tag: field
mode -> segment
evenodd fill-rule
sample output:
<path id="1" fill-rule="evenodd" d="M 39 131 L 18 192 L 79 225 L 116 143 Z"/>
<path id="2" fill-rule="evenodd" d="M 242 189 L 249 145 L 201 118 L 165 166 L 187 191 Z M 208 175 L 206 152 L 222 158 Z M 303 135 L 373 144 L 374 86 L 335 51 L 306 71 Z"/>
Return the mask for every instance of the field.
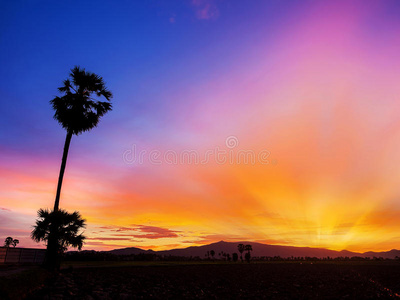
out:
<path id="1" fill-rule="evenodd" d="M 396 262 L 329 263 L 325 262 L 313 263 L 235 263 L 198 263 L 194 264 L 184 263 L 116 263 L 92 263 L 68 263 L 57 277 L 49 277 L 45 285 L 31 294 L 27 299 L 180 299 L 185 298 L 194 299 L 392 299 L 400 297 L 400 264 Z"/>

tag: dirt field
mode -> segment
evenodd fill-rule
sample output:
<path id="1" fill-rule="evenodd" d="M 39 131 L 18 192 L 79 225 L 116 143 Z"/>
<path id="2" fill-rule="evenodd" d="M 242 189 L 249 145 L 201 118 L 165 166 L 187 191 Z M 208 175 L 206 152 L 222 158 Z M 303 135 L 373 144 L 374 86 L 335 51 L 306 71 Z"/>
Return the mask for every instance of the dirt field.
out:
<path id="1" fill-rule="evenodd" d="M 72 270 L 64 270 L 58 277 L 51 280 L 40 290 L 27 299 L 393 299 L 400 298 L 400 263 L 383 263 L 337 264 L 320 263 L 312 264 L 297 263 L 205 264 L 191 265 L 181 264 L 162 266 L 149 265 L 145 266 L 76 268 Z"/>

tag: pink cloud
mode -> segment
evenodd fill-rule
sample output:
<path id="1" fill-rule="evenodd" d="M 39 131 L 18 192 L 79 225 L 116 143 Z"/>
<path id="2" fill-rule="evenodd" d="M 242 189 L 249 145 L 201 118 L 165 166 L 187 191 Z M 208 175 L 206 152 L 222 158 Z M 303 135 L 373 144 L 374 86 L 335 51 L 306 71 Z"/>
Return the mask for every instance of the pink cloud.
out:
<path id="1" fill-rule="evenodd" d="M 167 238 L 173 238 L 178 237 L 178 233 L 181 231 L 176 231 L 166 228 L 158 227 L 154 226 L 138 225 L 132 225 L 132 227 L 103 226 L 99 228 L 109 229 L 114 232 L 123 232 L 125 233 L 115 234 L 117 236 L 122 236 L 134 238 L 152 239 Z M 109 239 L 112 240 L 131 240 L 127 238 L 92 238 L 95 240 Z M 133 233 L 127 233 L 131 231 Z"/>
<path id="2" fill-rule="evenodd" d="M 157 227 L 153 226 L 137 225 L 135 229 L 134 230 L 145 234 L 138 234 L 132 235 L 133 237 L 138 238 L 154 239 L 163 238 L 171 238 L 178 237 L 177 233 L 180 231 L 175 231 L 165 228 Z"/>
<path id="3" fill-rule="evenodd" d="M 100 242 L 92 241 L 87 241 L 89 242 L 85 242 L 85 246 L 83 247 L 87 248 L 88 246 L 92 249 L 97 250 L 109 250 L 126 247 L 125 245 L 118 244 L 114 244 L 106 243 L 99 241 Z"/>
<path id="4" fill-rule="evenodd" d="M 132 228 L 128 227 L 120 227 L 117 229 L 113 231 L 119 232 L 124 231 L 129 231 L 134 230 Z"/>
<path id="5" fill-rule="evenodd" d="M 211 0 L 192 0 L 192 5 L 194 8 L 196 13 L 196 17 L 201 20 L 216 19 L 219 15 L 219 11 L 215 3 L 215 1 Z"/>
<path id="6" fill-rule="evenodd" d="M 132 239 L 128 238 L 120 238 L 116 237 L 118 238 L 110 237 L 96 237 L 92 238 L 87 238 L 87 240 L 94 240 L 107 241 L 122 240 L 128 240 L 128 241 Z"/>

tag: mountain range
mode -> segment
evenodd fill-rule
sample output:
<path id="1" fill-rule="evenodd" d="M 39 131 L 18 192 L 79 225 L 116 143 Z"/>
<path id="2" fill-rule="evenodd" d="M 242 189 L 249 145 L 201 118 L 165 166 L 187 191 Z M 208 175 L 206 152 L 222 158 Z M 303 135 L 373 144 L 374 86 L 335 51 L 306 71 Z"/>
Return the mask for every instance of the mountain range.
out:
<path id="1" fill-rule="evenodd" d="M 323 258 L 328 256 L 332 258 L 341 257 L 352 257 L 356 256 L 361 257 L 380 257 L 393 259 L 400 256 L 400 250 L 394 250 L 379 252 L 367 252 L 361 253 L 348 251 L 346 250 L 338 251 L 321 248 L 299 247 L 275 245 L 271 245 L 253 242 L 228 242 L 222 241 L 201 246 L 193 246 L 185 248 L 158 251 L 150 250 L 145 250 L 133 247 L 120 249 L 115 249 L 107 252 L 117 255 L 128 255 L 144 253 L 168 256 L 174 256 L 193 257 L 197 256 L 204 259 L 208 251 L 215 250 L 215 258 L 220 258 L 219 253 L 238 253 L 238 244 L 251 245 L 253 250 L 251 254 L 254 257 L 268 256 L 270 257 L 279 256 L 283 258 L 292 257 L 312 257 Z"/>

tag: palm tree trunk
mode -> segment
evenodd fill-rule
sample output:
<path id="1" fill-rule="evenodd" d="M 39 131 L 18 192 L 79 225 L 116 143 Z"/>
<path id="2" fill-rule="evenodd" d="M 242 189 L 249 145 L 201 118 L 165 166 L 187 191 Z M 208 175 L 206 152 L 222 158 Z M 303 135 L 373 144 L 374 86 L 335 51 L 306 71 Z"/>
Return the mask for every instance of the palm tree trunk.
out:
<path id="1" fill-rule="evenodd" d="M 63 153 L 62 162 L 59 175 L 57 190 L 54 206 L 54 211 L 58 211 L 59 207 L 59 203 L 61 191 L 62 183 L 65 169 L 66 165 L 67 159 L 70 143 L 72 136 L 72 132 L 68 131 L 66 137 Z"/>
<path id="2" fill-rule="evenodd" d="M 58 252 L 59 248 L 58 241 L 59 237 L 58 236 L 58 225 L 53 222 L 50 226 L 50 231 L 48 239 L 46 255 L 45 262 L 45 266 L 50 269 L 53 270 L 59 269 L 59 257 Z M 62 162 L 59 175 L 57 190 L 54 206 L 53 212 L 59 211 L 59 203 L 60 197 L 63 178 L 69 149 L 70 143 L 72 136 L 72 132 L 67 132 L 63 153 Z"/>

